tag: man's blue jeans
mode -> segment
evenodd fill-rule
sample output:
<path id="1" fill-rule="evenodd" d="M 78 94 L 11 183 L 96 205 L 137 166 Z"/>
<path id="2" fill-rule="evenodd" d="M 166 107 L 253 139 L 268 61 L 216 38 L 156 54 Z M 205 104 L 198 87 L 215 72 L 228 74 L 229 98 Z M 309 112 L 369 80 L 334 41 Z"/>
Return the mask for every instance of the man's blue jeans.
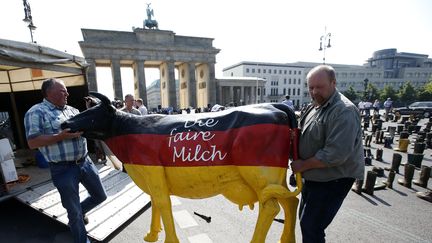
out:
<path id="1" fill-rule="evenodd" d="M 344 178 L 326 182 L 305 181 L 302 193 L 301 201 L 299 209 L 299 217 L 303 240 L 303 243 L 320 243 L 325 242 L 325 230 L 332 221 L 342 204 L 354 182 L 354 178 Z"/>
<path id="2" fill-rule="evenodd" d="M 69 224 L 75 243 L 85 243 L 89 241 L 83 219 L 83 215 L 102 202 L 107 198 L 106 193 L 99 176 L 97 169 L 89 157 L 87 156 L 83 162 L 79 164 L 70 163 L 68 164 L 58 164 L 50 163 L 50 169 L 53 183 L 60 193 L 62 205 L 66 209 L 68 214 Z M 79 185 L 80 181 L 87 190 L 90 195 L 80 203 L 79 190 Z"/>

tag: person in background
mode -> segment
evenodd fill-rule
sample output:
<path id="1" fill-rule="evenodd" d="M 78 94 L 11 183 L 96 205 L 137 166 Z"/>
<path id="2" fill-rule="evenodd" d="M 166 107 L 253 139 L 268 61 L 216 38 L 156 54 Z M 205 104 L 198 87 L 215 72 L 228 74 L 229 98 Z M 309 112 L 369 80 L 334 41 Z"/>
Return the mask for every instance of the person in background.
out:
<path id="1" fill-rule="evenodd" d="M 374 114 L 379 114 L 380 104 L 379 100 L 377 99 L 376 99 L 373 104 Z"/>
<path id="2" fill-rule="evenodd" d="M 383 105 L 384 105 L 385 113 L 385 118 L 387 121 L 388 114 L 391 112 L 393 100 L 392 102 L 391 98 L 387 98 L 387 100 L 385 101 Z"/>
<path id="3" fill-rule="evenodd" d="M 371 115 L 370 112 L 372 108 L 372 106 L 373 104 L 369 101 L 365 101 L 364 104 L 364 109 L 365 115 L 369 116 Z"/>
<path id="4" fill-rule="evenodd" d="M 361 121 L 359 112 L 355 105 L 348 99 L 336 90 L 336 78 L 335 71 L 331 66 L 325 65 L 315 66 L 308 74 L 306 78 L 310 95 L 312 102 L 300 118 L 299 127 L 301 132 L 299 140 L 299 159 L 292 162 L 291 167 L 294 173 L 301 172 L 305 181 L 302 192 L 301 202 L 299 208 L 299 220 L 304 243 L 318 243 L 325 242 L 325 230 L 337 213 L 356 179 L 363 180 L 365 167 L 363 151 Z"/>
<path id="5" fill-rule="evenodd" d="M 119 110 L 121 111 L 137 115 L 141 115 L 141 112 L 137 109 L 134 106 L 134 104 L 135 100 L 133 95 L 131 94 L 127 94 L 125 97 L 125 106 L 121 109 Z"/>
<path id="6" fill-rule="evenodd" d="M 138 98 L 136 101 L 137 108 L 141 113 L 141 115 L 147 115 L 148 113 L 148 109 L 144 106 L 143 101 L 141 98 Z"/>
<path id="7" fill-rule="evenodd" d="M 365 114 L 364 113 L 364 103 L 366 103 L 361 100 L 358 104 L 358 108 L 360 112 L 361 115 Z"/>
<path id="8" fill-rule="evenodd" d="M 67 98 L 69 94 L 62 80 L 56 79 L 48 79 L 43 82 L 41 90 L 44 98 L 42 102 L 31 107 L 25 114 L 24 120 L 27 142 L 30 149 L 38 149 L 49 163 L 52 180 L 60 195 L 62 205 L 66 210 L 69 221 L 68 224 L 72 233 L 75 243 L 85 243 L 90 242 L 87 236 L 85 225 L 89 221 L 85 214 L 102 202 L 107 198 L 106 192 L 103 186 L 97 169 L 88 155 L 87 144 L 87 140 L 81 136 L 83 132 L 75 131 L 72 132 L 68 129 L 62 130 L 60 126 L 62 122 L 80 113 L 77 109 L 67 105 Z M 79 182 L 87 189 L 89 196 L 80 202 Z"/>
<path id="9" fill-rule="evenodd" d="M 292 100 L 291 100 L 289 95 L 286 95 L 284 100 L 281 102 L 286 105 L 294 111 L 295 110 Z"/>

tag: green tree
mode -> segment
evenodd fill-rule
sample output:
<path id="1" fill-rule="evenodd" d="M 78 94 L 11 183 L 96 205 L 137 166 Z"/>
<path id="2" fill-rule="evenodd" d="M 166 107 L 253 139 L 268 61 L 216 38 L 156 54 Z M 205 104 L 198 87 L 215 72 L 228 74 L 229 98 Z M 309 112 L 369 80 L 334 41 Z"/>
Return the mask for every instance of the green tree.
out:
<path id="1" fill-rule="evenodd" d="M 428 101 L 432 100 L 432 81 L 429 81 L 425 86 L 421 87 L 418 91 L 418 100 L 421 101 Z"/>
<path id="2" fill-rule="evenodd" d="M 388 98 L 390 98 L 394 101 L 397 100 L 397 93 L 395 89 L 390 85 L 386 84 L 383 89 L 380 93 L 380 99 L 384 101 L 385 100 Z"/>
<path id="3" fill-rule="evenodd" d="M 401 102 L 406 105 L 407 105 L 415 101 L 417 97 L 417 92 L 413 86 L 410 81 L 407 81 L 398 92 L 398 97 L 400 101 Z"/>
<path id="4" fill-rule="evenodd" d="M 354 103 L 357 100 L 358 96 L 356 92 L 352 86 L 351 85 L 348 89 L 342 92 L 344 96 L 345 96 Z"/>
<path id="5" fill-rule="evenodd" d="M 373 102 L 375 99 L 379 99 L 380 94 L 379 93 L 378 89 L 377 88 L 374 84 L 370 83 L 369 83 L 367 87 L 368 96 L 368 100 L 373 103 Z"/>

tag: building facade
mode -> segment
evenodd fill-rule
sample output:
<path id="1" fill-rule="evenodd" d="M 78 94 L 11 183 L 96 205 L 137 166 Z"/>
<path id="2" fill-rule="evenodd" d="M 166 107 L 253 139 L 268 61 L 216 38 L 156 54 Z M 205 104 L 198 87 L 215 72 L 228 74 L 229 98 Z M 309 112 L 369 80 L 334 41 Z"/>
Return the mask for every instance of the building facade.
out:
<path id="1" fill-rule="evenodd" d="M 351 87 L 357 91 L 364 91 L 365 79 L 379 90 L 390 84 L 397 91 L 404 83 L 409 81 L 413 86 L 418 88 L 423 86 L 432 79 L 432 59 L 428 58 L 428 55 L 411 53 L 397 52 L 397 49 L 385 49 L 374 52 L 372 57 L 368 59 L 364 65 L 355 65 L 329 64 L 336 69 L 337 86 L 338 90 L 343 92 Z M 259 77 L 267 81 L 263 93 L 263 102 L 280 102 L 285 95 L 289 95 L 293 101 L 294 105 L 298 106 L 310 102 L 306 80 L 307 73 L 314 67 L 321 63 L 304 62 L 288 63 L 288 64 L 256 62 L 240 62 L 240 63 L 227 67 L 223 69 L 223 76 L 228 77 Z"/>

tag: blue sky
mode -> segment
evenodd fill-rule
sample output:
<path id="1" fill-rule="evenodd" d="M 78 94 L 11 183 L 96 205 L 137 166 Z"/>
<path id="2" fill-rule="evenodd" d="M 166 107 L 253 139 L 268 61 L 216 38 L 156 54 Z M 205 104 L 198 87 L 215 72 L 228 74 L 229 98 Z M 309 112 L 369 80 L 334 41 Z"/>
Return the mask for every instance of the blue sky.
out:
<path id="1" fill-rule="evenodd" d="M 159 29 L 174 31 L 178 35 L 185 35 L 214 38 L 213 46 L 222 50 L 216 57 L 216 76 L 222 76 L 222 68 L 243 61 L 254 61 L 283 63 L 301 61 L 322 62 L 323 53 L 318 51 L 320 36 L 324 34 L 325 26 L 331 34 L 332 47 L 326 50 L 326 63 L 363 64 L 376 50 L 388 48 L 397 48 L 399 52 L 411 52 L 432 55 L 432 18 L 430 14 L 432 10 L 432 1 L 424 0 L 403 1 L 399 0 L 365 0 L 361 1 L 339 0 L 305 0 L 299 1 L 287 0 L 247 1 L 239 0 L 235 1 L 185 0 L 179 1 L 167 0 L 149 1 L 127 0 L 120 1 L 84 0 L 67 1 L 63 0 L 28 0 L 31 6 L 34 23 L 37 28 L 34 33 L 34 38 L 39 44 L 80 56 L 83 56 L 77 42 L 82 40 L 81 28 L 132 31 L 132 27 L 141 27 L 146 15 L 146 3 L 150 3 L 154 11 L 154 17 L 159 23 Z M 22 0 L 2 0 L 2 13 L 0 17 L 0 38 L 26 42 L 30 42 L 29 30 L 23 21 L 24 15 Z M 149 79 L 158 78 L 152 73 L 146 74 Z M 126 84 L 126 92 L 134 86 Z"/>

